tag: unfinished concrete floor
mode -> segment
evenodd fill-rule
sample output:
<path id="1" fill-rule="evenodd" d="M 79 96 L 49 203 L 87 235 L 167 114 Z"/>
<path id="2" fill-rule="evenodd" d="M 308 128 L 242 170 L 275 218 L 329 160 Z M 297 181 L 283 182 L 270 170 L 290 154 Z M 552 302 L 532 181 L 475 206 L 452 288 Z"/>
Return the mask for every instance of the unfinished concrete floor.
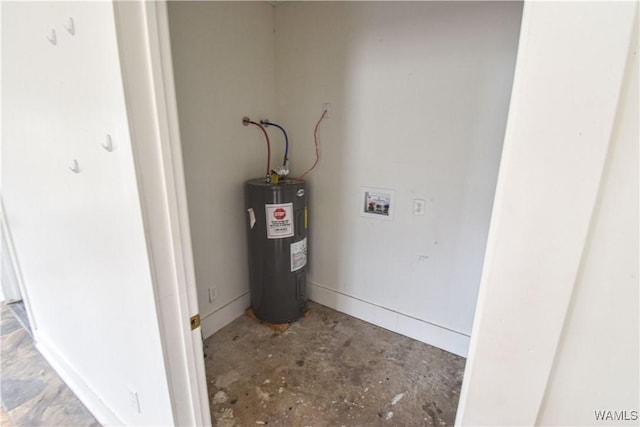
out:
<path id="1" fill-rule="evenodd" d="M 386 426 L 453 425 L 466 359 L 386 330 L 314 303 L 309 303 L 310 315 L 295 322 L 286 332 L 277 332 L 245 316 L 240 317 L 205 341 L 207 379 L 213 424 L 220 426 Z"/>

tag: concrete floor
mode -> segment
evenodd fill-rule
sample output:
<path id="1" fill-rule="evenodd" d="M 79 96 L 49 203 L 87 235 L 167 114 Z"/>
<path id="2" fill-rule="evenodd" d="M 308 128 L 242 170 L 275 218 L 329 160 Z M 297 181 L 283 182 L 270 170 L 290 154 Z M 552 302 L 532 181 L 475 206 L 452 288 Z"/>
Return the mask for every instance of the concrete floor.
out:
<path id="1" fill-rule="evenodd" d="M 454 424 L 465 359 L 455 355 L 383 329 L 314 303 L 309 303 L 311 315 L 296 322 L 285 332 L 277 332 L 245 316 L 240 317 L 205 341 L 207 379 L 213 424 L 220 426 L 270 425 L 275 426 L 441 426 Z"/>

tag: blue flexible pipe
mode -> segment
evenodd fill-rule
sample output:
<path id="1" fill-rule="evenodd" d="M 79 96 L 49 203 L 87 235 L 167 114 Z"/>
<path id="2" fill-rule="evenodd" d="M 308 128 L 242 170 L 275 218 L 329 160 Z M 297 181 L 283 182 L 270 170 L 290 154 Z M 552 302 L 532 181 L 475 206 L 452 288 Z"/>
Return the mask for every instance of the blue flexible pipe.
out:
<path id="1" fill-rule="evenodd" d="M 283 127 L 275 123 L 273 123 L 267 120 L 261 120 L 260 123 L 264 125 L 269 125 L 274 126 L 280 129 L 282 132 L 284 136 L 285 140 L 285 149 L 283 162 L 283 166 L 287 167 L 288 157 L 288 151 L 289 145 L 287 133 Z"/>

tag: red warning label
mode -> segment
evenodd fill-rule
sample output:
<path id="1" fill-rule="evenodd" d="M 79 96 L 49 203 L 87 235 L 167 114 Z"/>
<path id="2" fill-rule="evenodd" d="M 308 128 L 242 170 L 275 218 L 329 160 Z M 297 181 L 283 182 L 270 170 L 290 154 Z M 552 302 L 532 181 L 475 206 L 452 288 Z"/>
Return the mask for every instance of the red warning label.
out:
<path id="1" fill-rule="evenodd" d="M 281 220 L 285 219 L 286 215 L 286 211 L 282 208 L 278 208 L 274 211 L 274 215 L 275 219 L 280 220 Z"/>
<path id="2" fill-rule="evenodd" d="M 294 225 L 292 211 L 293 213 L 293 203 L 288 203 L 284 204 L 265 204 L 267 237 L 270 239 L 276 239 L 290 237 L 294 236 Z"/>

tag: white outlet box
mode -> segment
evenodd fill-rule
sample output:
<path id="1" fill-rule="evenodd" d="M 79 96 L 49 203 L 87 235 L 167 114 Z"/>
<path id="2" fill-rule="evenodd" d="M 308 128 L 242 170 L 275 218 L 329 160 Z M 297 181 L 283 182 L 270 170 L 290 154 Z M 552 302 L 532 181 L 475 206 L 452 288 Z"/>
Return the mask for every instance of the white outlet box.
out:
<path id="1" fill-rule="evenodd" d="M 421 199 L 414 199 L 414 206 L 413 211 L 415 216 L 421 216 L 425 214 L 425 200 Z"/>
<path id="2" fill-rule="evenodd" d="M 360 211 L 360 215 L 364 217 L 387 220 L 393 220 L 395 208 L 395 190 L 393 189 L 366 187 L 361 187 Z"/>
<path id="3" fill-rule="evenodd" d="M 208 293 L 209 303 L 213 303 L 213 302 L 217 297 L 218 295 L 218 291 L 216 286 L 215 286 L 208 288 Z"/>
<path id="4" fill-rule="evenodd" d="M 322 104 L 322 112 L 327 111 L 326 116 L 325 114 L 325 119 L 330 117 L 331 115 L 331 107 L 332 107 L 331 103 L 327 102 Z"/>

